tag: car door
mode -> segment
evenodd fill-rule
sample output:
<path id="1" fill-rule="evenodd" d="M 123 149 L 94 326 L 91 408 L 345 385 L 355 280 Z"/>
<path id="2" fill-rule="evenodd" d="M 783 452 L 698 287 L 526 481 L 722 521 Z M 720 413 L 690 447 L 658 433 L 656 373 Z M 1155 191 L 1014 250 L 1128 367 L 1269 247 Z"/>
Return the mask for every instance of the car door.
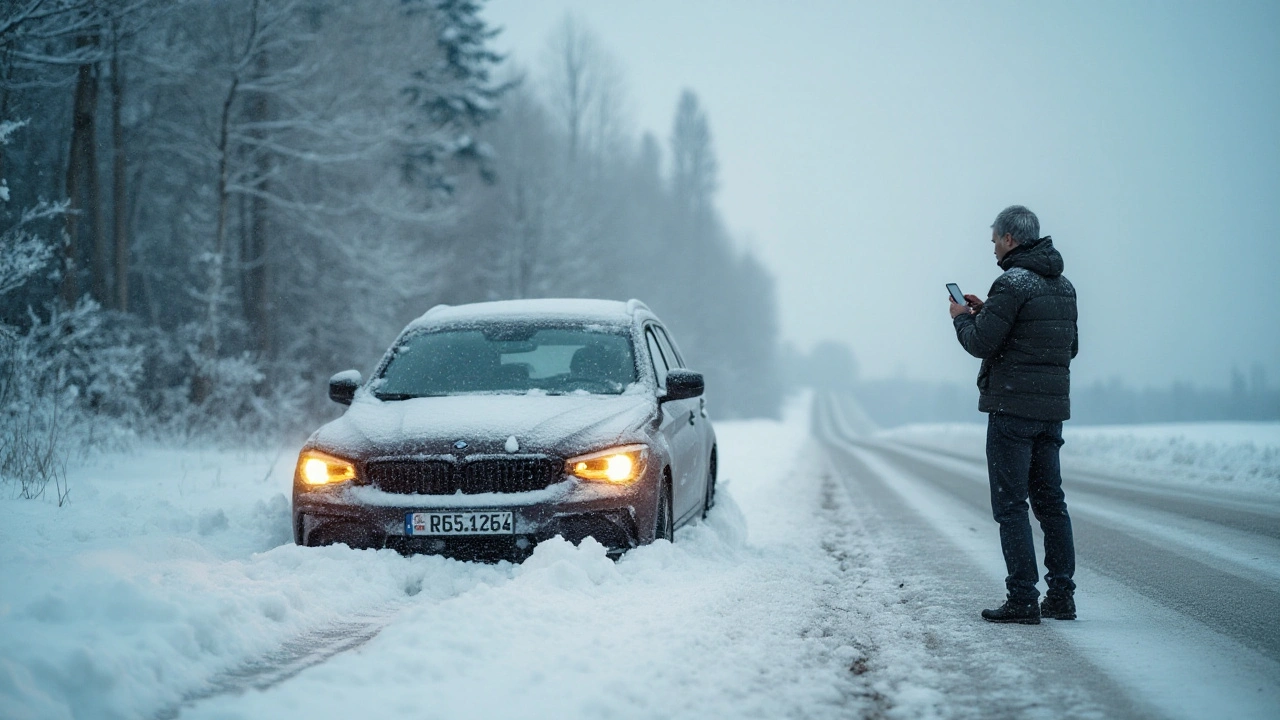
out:
<path id="1" fill-rule="evenodd" d="M 672 456 L 673 510 L 676 519 L 680 520 L 699 509 L 705 493 L 705 477 L 700 460 L 702 434 L 698 424 L 707 422 L 701 415 L 701 397 L 663 402 L 663 426 Z M 655 324 L 650 326 L 647 332 L 652 353 L 656 351 L 655 364 L 660 359 L 665 367 L 661 374 L 660 390 L 665 391 L 665 375 L 667 370 L 681 367 L 681 362 L 662 327 Z"/>

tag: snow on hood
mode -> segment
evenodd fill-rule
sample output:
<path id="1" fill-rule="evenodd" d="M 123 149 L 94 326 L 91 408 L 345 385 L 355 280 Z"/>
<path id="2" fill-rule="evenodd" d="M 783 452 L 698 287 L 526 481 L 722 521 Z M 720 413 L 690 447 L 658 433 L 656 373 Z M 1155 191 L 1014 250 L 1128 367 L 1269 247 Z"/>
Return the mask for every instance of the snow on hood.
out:
<path id="1" fill-rule="evenodd" d="M 656 414 L 656 400 L 646 392 L 630 392 L 619 395 L 464 395 L 383 401 L 361 393 L 343 416 L 319 428 L 308 444 L 357 459 L 383 455 L 414 454 L 503 454 L 514 436 L 522 453 L 544 453 L 561 456 L 584 452 L 627 440 Z M 458 440 L 468 444 L 460 450 L 453 446 Z"/>

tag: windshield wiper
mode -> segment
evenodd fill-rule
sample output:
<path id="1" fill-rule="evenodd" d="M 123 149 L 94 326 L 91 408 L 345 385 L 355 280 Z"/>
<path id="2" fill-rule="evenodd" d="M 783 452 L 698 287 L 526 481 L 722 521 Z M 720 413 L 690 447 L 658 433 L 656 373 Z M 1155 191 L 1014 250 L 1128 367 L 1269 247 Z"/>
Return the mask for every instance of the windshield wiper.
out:
<path id="1" fill-rule="evenodd" d="M 396 401 L 416 398 L 424 396 L 407 393 L 374 393 L 375 397 L 380 400 L 389 401 Z"/>

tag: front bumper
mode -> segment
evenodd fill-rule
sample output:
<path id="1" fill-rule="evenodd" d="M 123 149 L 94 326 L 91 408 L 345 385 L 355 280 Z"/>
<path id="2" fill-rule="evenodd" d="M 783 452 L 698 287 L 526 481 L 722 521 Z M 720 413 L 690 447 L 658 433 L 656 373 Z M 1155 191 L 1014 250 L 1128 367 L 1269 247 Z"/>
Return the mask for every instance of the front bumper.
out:
<path id="1" fill-rule="evenodd" d="M 657 484 L 643 477 L 630 486 L 618 487 L 569 481 L 548 491 L 533 493 L 434 496 L 428 495 L 394 495 L 359 487 L 317 490 L 294 487 L 293 526 L 296 543 L 308 546 L 342 543 L 355 548 L 391 548 L 405 554 L 420 553 L 438 554 L 469 560 L 518 560 L 528 556 L 537 544 L 558 535 L 575 544 L 590 536 L 608 548 L 615 557 L 629 549 L 652 541 L 656 496 L 651 489 Z M 513 535 L 405 535 L 405 517 L 411 512 L 482 512 L 512 511 Z"/>

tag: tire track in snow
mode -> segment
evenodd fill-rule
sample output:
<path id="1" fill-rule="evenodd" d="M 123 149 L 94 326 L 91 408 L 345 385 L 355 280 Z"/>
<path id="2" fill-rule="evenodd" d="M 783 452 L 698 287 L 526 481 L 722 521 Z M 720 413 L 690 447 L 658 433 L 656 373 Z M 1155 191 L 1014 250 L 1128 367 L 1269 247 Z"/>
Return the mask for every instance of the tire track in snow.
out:
<path id="1" fill-rule="evenodd" d="M 307 669 L 325 662 L 337 655 L 359 648 L 374 638 L 391 623 L 403 608 L 403 604 L 389 606 L 378 612 L 364 614 L 349 622 L 327 624 L 287 639 L 271 651 L 245 661 L 233 668 L 212 677 L 205 688 L 188 694 L 179 703 L 164 708 L 155 714 L 155 720 L 173 720 L 195 704 L 222 695 L 237 695 L 252 690 L 265 690 L 286 681 Z"/>
<path id="2" fill-rule="evenodd" d="M 887 717 L 895 704 L 882 688 L 876 686 L 877 676 L 868 675 L 878 649 L 870 638 L 859 632 L 866 625 L 856 621 L 857 594 L 866 587 L 868 580 L 866 575 L 872 566 L 872 559 L 866 551 L 865 544 L 857 541 L 866 534 L 840 498 L 840 492 L 832 473 L 829 469 L 821 471 L 821 492 L 818 513 L 827 528 L 820 545 L 835 567 L 838 580 L 828 588 L 828 596 L 823 602 L 825 613 L 818 618 L 819 631 L 825 636 L 842 637 L 857 652 L 847 667 L 852 676 L 845 687 L 840 688 L 847 707 L 860 709 L 860 717 L 871 719 Z"/>

